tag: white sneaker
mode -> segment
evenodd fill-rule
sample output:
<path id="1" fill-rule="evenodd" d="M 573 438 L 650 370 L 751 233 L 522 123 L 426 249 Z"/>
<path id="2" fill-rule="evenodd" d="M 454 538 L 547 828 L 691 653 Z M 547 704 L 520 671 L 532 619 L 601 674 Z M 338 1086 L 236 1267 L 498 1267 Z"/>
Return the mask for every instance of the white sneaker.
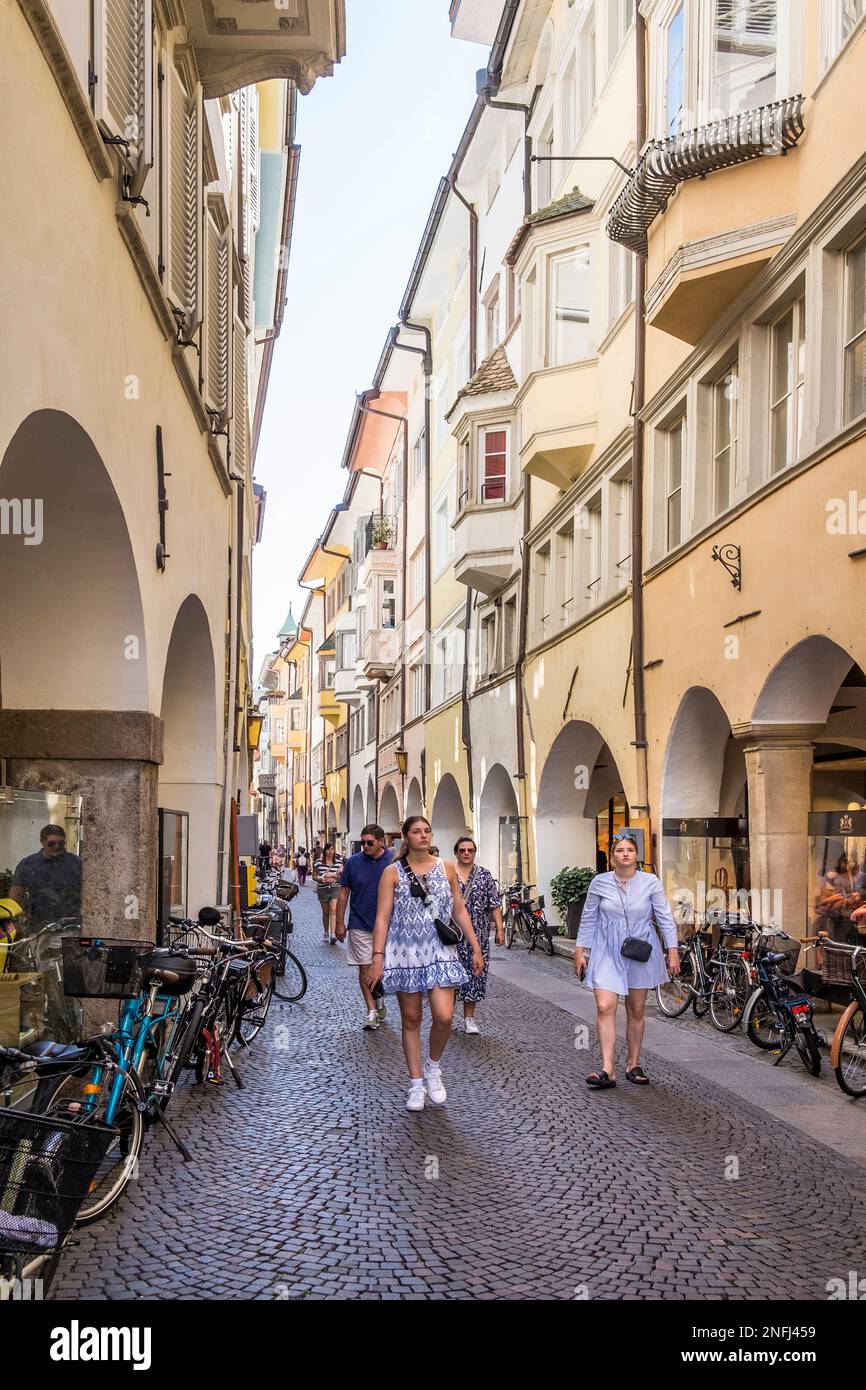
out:
<path id="1" fill-rule="evenodd" d="M 376 1010 L 374 1009 L 369 1012 L 363 1025 L 363 1028 L 367 1030 L 376 1030 L 379 1026 L 379 1018 Z"/>
<path id="2" fill-rule="evenodd" d="M 425 1088 L 423 1079 L 411 1079 L 406 1106 L 407 1111 L 420 1111 L 424 1109 L 425 1103 Z"/>
<path id="3" fill-rule="evenodd" d="M 479 1034 L 480 1030 L 474 1018 L 466 1018 L 464 1021 L 464 1032 L 467 1034 Z"/>
<path id="4" fill-rule="evenodd" d="M 444 1104 L 447 1098 L 447 1093 L 442 1078 L 440 1065 L 432 1061 L 425 1063 L 423 1079 L 427 1094 L 433 1103 L 439 1105 Z"/>

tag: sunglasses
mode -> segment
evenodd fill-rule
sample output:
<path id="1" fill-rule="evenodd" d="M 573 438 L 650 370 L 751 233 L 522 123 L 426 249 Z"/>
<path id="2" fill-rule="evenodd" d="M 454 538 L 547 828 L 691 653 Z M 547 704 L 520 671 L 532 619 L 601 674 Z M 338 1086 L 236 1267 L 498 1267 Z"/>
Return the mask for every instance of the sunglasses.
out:
<path id="1" fill-rule="evenodd" d="M 433 905 L 433 901 L 420 882 L 412 882 L 410 885 L 410 895 L 414 898 L 423 900 L 424 907 L 430 909 Z"/>
<path id="2" fill-rule="evenodd" d="M 61 848 L 65 846 L 65 840 L 55 839 L 49 839 L 44 842 L 45 847 L 52 848 Z"/>
<path id="3" fill-rule="evenodd" d="M 368 839 L 363 839 L 360 841 L 361 845 L 365 847 L 369 846 L 373 846 L 378 842 L 374 839 L 370 838 Z"/>

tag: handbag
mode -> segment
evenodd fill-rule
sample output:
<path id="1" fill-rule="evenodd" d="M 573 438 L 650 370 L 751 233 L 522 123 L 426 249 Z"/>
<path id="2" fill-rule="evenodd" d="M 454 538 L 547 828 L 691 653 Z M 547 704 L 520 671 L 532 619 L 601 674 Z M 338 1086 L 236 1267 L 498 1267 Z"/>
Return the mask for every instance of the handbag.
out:
<path id="1" fill-rule="evenodd" d="M 642 938 L 629 936 L 624 939 L 621 948 L 621 955 L 627 959 L 642 963 L 646 963 L 652 955 L 652 942 Z M 621 899 L 626 924 L 628 927 L 627 903 L 624 892 L 618 883 L 614 880 Z"/>
<path id="2" fill-rule="evenodd" d="M 433 923 L 438 935 L 443 944 L 447 946 L 456 946 L 463 940 L 464 934 L 462 929 L 452 916 L 447 923 L 434 916 Z M 430 910 L 432 906 L 432 901 L 425 887 L 411 868 L 405 862 L 401 865 L 411 881 L 411 888 L 412 896 L 423 898 L 425 907 Z"/>

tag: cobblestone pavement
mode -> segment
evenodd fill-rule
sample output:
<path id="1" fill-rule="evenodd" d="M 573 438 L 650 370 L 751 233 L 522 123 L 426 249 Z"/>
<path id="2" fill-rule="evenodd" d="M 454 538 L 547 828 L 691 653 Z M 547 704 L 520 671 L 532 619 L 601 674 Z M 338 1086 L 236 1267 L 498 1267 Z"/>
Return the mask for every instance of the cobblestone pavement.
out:
<path id="1" fill-rule="evenodd" d="M 189 1089 L 177 1097 L 171 1119 L 194 1152 L 187 1166 L 162 1134 L 151 1134 L 139 1180 L 114 1214 L 82 1236 L 59 1273 L 52 1295 L 61 1298 L 686 1299 L 826 1299 L 826 1281 L 866 1267 L 866 1212 L 862 1169 L 682 1068 L 646 1055 L 655 1085 L 592 1093 L 583 1084 L 587 1053 L 575 1052 L 574 1019 L 498 977 L 479 1011 L 482 1036 L 453 1035 L 443 1068 L 450 1095 L 446 1108 L 405 1112 L 405 1072 L 392 1000 L 387 1023 L 376 1033 L 361 1032 L 362 1000 L 342 947 L 322 945 L 318 908 L 308 887 L 295 903 L 296 938 L 310 973 L 310 991 L 299 1006 L 277 1006 L 252 1055 L 240 1059 L 245 1088 Z M 569 962 L 552 961 L 539 969 L 571 970 Z"/>

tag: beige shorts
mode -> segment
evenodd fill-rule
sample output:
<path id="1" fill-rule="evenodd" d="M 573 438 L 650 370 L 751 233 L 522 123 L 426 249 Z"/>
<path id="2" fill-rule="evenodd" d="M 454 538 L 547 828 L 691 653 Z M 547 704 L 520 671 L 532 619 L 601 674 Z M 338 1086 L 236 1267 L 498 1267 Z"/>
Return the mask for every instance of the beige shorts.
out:
<path id="1" fill-rule="evenodd" d="M 372 964 L 372 945 L 373 933 L 362 929 L 350 928 L 347 931 L 347 952 L 348 962 L 352 965 L 359 966 Z"/>

